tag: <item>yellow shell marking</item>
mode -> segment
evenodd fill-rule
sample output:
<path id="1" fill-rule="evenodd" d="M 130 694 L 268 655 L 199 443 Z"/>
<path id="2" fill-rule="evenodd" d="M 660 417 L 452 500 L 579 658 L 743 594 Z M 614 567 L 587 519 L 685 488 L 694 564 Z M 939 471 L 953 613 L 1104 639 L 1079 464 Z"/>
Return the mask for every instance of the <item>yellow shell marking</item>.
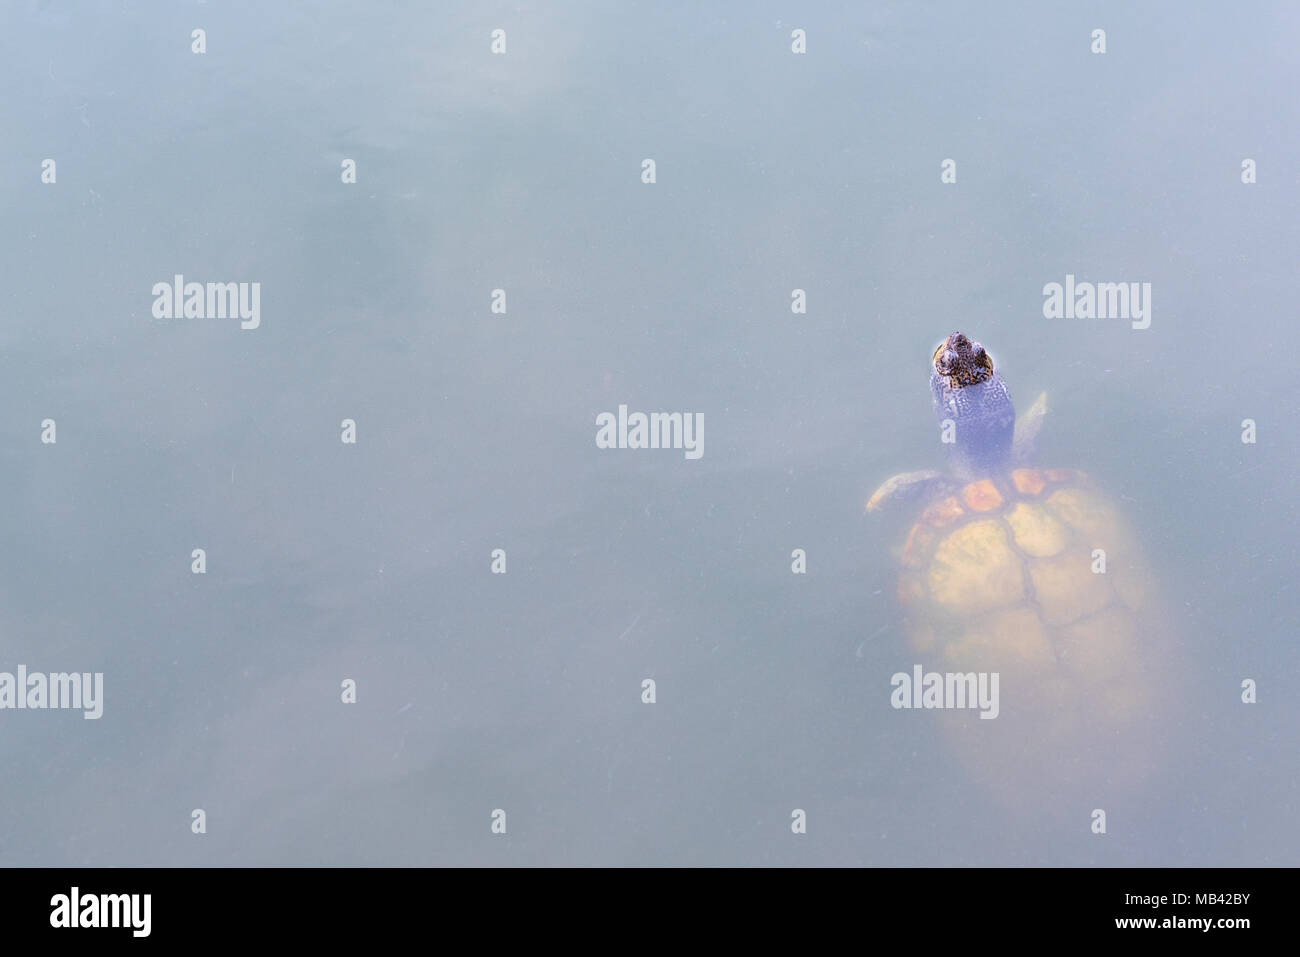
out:
<path id="1" fill-rule="evenodd" d="M 1090 619 L 1063 629 L 1059 645 L 1062 663 L 1102 712 L 1118 722 L 1138 718 L 1147 694 L 1145 671 L 1139 658 L 1140 639 L 1134 615 L 1114 605 Z"/>
<path id="2" fill-rule="evenodd" d="M 1048 632 L 1033 610 L 1021 607 L 992 614 L 978 621 L 970 631 L 947 645 L 944 652 L 945 663 L 958 671 L 974 670 L 1005 673 L 1004 681 L 1012 677 L 1037 678 L 1055 669 L 1056 663 Z"/>
<path id="3" fill-rule="evenodd" d="M 1112 601 L 1113 592 L 1107 575 L 1092 573 L 1089 555 L 1085 551 L 1071 550 L 1059 558 L 1032 561 L 1028 566 L 1036 598 L 1045 622 L 1051 625 L 1069 624 L 1102 609 Z"/>
<path id="4" fill-rule="evenodd" d="M 1006 521 L 1010 525 L 1016 545 L 1028 555 L 1039 558 L 1050 557 L 1062 551 L 1069 542 L 1068 529 L 1038 504 L 1019 503 L 1006 516 Z"/>
<path id="5" fill-rule="evenodd" d="M 956 529 L 939 544 L 931 561 L 928 578 L 931 598 L 938 603 L 968 614 L 1009 604 L 1024 598 L 1021 558 L 1008 545 L 1006 530 L 998 520 L 978 520 Z"/>

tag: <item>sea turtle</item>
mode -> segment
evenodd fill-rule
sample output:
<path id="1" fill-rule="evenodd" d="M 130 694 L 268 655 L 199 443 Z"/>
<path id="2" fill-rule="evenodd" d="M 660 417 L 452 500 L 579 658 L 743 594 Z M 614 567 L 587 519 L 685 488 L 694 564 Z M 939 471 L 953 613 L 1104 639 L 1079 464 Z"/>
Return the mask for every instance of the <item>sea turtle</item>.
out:
<path id="1" fill-rule="evenodd" d="M 1033 467 L 1033 444 L 1047 408 L 1043 394 L 1017 423 L 1010 395 L 987 350 L 958 331 L 939 344 L 931 359 L 931 387 L 950 470 L 905 473 L 886 480 L 866 504 L 870 513 L 909 502 L 919 513 L 902 546 L 898 593 L 912 652 L 926 674 L 998 674 L 998 717 L 982 721 L 974 710 L 936 712 L 973 772 L 1015 807 L 1080 811 L 1069 795 L 1091 803 L 1138 783 L 1157 743 L 1160 688 L 1166 670 L 1164 627 L 1136 537 L 1111 502 L 1085 474 L 1077 470 Z"/>

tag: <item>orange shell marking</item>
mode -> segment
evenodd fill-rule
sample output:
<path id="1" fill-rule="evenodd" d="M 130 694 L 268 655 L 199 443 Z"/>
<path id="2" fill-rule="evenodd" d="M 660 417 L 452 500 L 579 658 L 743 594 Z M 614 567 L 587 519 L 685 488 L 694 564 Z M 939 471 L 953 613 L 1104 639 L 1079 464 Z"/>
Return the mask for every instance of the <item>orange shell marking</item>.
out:
<path id="1" fill-rule="evenodd" d="M 903 564 L 907 567 L 919 568 L 925 560 L 925 554 L 933 543 L 936 533 L 930 528 L 923 524 L 918 524 L 912 527 L 904 547 L 902 557 Z"/>
<path id="2" fill-rule="evenodd" d="M 961 492 L 963 500 L 970 509 L 976 512 L 986 512 L 991 511 L 1001 506 L 1003 500 L 992 481 L 986 479 L 966 485 Z"/>
<path id="3" fill-rule="evenodd" d="M 922 514 L 922 521 L 932 526 L 941 527 L 955 520 L 963 514 L 962 506 L 955 497 L 950 496 L 945 499 L 930 505 Z"/>
<path id="4" fill-rule="evenodd" d="M 1040 471 L 1033 469 L 1017 469 L 1012 472 L 1012 480 L 1015 487 L 1020 493 L 1028 495 L 1038 495 L 1046 485 L 1046 479 Z"/>

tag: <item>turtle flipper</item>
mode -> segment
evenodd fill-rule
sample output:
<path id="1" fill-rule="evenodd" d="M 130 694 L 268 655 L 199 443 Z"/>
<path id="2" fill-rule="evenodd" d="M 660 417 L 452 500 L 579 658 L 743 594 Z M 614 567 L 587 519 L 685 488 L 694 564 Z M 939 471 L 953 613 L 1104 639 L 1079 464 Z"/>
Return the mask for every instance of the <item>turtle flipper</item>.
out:
<path id="1" fill-rule="evenodd" d="M 1035 441 L 1048 410 L 1046 392 L 1042 392 L 1023 415 L 1017 417 L 1012 444 L 1012 460 L 1017 463 L 1023 463 L 1031 460 Z"/>
<path id="2" fill-rule="evenodd" d="M 887 503 L 891 505 L 914 500 L 924 495 L 936 494 L 947 481 L 941 472 L 934 470 L 922 470 L 894 475 L 879 486 L 867 502 L 865 508 L 867 512 L 875 512 Z"/>

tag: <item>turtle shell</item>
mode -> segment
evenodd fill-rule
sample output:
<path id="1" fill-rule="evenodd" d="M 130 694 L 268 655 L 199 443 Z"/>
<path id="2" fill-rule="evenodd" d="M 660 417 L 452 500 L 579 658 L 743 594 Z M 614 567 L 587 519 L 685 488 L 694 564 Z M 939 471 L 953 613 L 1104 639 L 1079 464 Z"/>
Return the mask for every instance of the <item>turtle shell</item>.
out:
<path id="1" fill-rule="evenodd" d="M 1133 533 L 1111 502 L 1085 474 L 1071 470 L 1021 469 L 971 483 L 926 507 L 910 531 L 903 549 L 899 594 L 912 646 L 927 671 L 999 673 L 999 714 L 996 720 L 978 720 L 978 714 L 949 712 L 942 719 L 959 738 L 960 754 L 1005 793 L 1024 797 L 1027 789 L 1082 787 L 1140 776 L 1155 708 L 1151 661 L 1159 662 L 1160 632 L 1149 573 Z"/>

